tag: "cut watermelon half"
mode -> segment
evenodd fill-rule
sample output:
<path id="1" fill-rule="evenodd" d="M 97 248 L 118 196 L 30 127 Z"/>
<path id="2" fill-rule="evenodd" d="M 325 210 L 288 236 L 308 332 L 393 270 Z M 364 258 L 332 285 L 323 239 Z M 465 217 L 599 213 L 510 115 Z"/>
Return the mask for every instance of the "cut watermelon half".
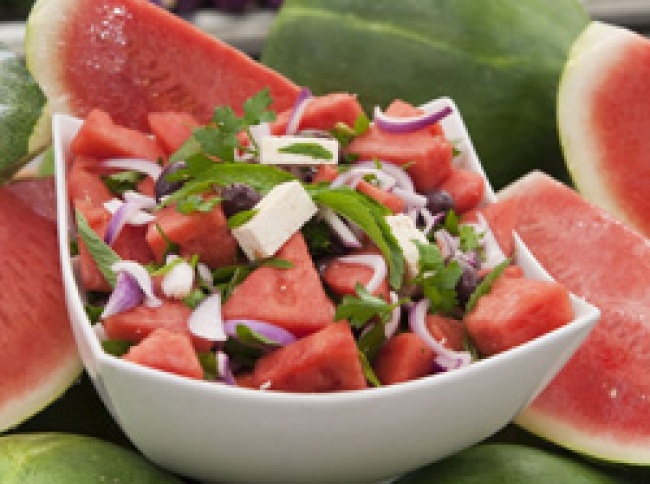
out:
<path id="1" fill-rule="evenodd" d="M 566 162 L 577 188 L 587 199 L 608 211 L 620 220 L 648 236 L 650 232 L 650 198 L 646 195 L 650 185 L 650 165 L 648 155 L 650 151 L 650 39 L 622 28 L 598 22 L 592 22 L 573 45 L 562 77 L 558 94 L 558 125 Z"/>
<path id="2" fill-rule="evenodd" d="M 572 292 L 601 309 L 601 319 L 585 342 L 545 390 L 517 419 L 517 423 L 536 434 L 568 448 L 603 460 L 650 466 L 650 333 L 650 245 L 647 240 L 580 196 L 577 192 L 537 171 L 517 181 L 499 194 L 500 198 L 516 198 L 518 203 L 517 232 L 537 259 L 555 279 L 562 283 Z"/>
<path id="3" fill-rule="evenodd" d="M 53 113 L 67 113 L 83 118 L 92 108 L 99 108 L 109 113 L 117 124 L 148 131 L 147 114 L 151 112 L 178 111 L 192 114 L 198 121 L 208 122 L 215 106 L 228 105 L 240 114 L 244 101 L 265 87 L 269 87 L 275 112 L 291 108 L 298 93 L 298 87 L 274 71 L 258 63 L 243 53 L 221 42 L 196 28 L 189 23 L 146 0 L 38 0 L 27 21 L 26 56 L 28 68 L 47 96 L 49 109 Z"/>
<path id="4" fill-rule="evenodd" d="M 37 213 L 34 206 L 49 200 L 50 208 L 55 201 L 52 180 L 32 181 L 26 191 L 30 191 L 40 184 L 41 197 L 29 201 L 31 208 L 11 192 L 20 188 L 0 187 L 0 284 L 2 288 L 0 295 L 0 383 L 0 432 L 10 429 L 42 409 L 64 392 L 81 373 L 82 367 L 69 322 L 65 304 L 58 253 L 56 222 Z"/>

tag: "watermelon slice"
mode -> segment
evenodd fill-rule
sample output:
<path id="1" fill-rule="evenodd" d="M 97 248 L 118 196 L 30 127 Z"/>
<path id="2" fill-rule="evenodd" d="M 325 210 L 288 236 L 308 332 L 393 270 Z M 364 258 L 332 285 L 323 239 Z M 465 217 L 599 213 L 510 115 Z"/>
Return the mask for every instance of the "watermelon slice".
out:
<path id="1" fill-rule="evenodd" d="M 58 257 L 56 226 L 53 220 L 40 215 L 14 195 L 10 189 L 1 187 L 0 194 L 0 283 L 2 287 L 0 309 L 0 382 L 0 432 L 11 428 L 40 410 L 65 391 L 81 372 L 82 367 L 68 321 Z M 53 194 L 50 179 L 31 183 L 30 189 L 40 182 L 43 193 Z M 31 200 L 32 204 L 45 202 L 45 198 Z M 49 199 L 49 206 L 53 205 L 55 200 Z"/>
<path id="2" fill-rule="evenodd" d="M 26 57 L 28 68 L 46 94 L 51 112 L 65 112 L 82 118 L 93 108 L 99 108 L 109 113 L 117 124 L 146 131 L 148 127 L 147 116 L 148 112 L 177 111 L 193 114 L 201 123 L 210 118 L 216 105 L 228 105 L 240 113 L 243 102 L 261 89 L 268 86 L 274 99 L 273 110 L 280 111 L 291 107 L 298 92 L 298 87 L 272 70 L 261 65 L 235 49 L 222 43 L 183 20 L 145 0 L 106 0 L 99 3 L 95 0 L 39 0 L 27 20 Z"/>
<path id="3" fill-rule="evenodd" d="M 600 308 L 602 314 L 599 322 L 583 345 L 540 396 L 518 417 L 517 422 L 528 430 L 566 447 L 601 459 L 632 464 L 650 465 L 650 326 L 650 245 L 647 240 L 615 220 L 604 211 L 584 200 L 579 194 L 540 172 L 535 172 L 523 178 L 500 193 L 501 198 L 517 198 L 520 209 L 515 229 L 533 253 L 550 274 L 574 293 Z"/>
<path id="4" fill-rule="evenodd" d="M 568 167 L 578 189 L 587 199 L 610 212 L 620 220 L 650 236 L 650 201 L 646 194 L 650 184 L 650 165 L 648 161 L 650 144 L 650 39 L 620 27 L 594 22 L 585 30 L 572 47 L 561 81 L 558 97 L 558 118 L 560 135 Z"/>

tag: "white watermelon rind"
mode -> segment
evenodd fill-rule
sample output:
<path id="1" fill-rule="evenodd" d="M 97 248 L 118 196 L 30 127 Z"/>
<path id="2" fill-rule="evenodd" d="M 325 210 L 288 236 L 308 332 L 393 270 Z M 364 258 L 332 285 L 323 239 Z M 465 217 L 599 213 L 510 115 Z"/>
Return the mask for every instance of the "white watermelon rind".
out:
<path id="1" fill-rule="evenodd" d="M 602 84 L 604 75 L 616 66 L 625 55 L 630 42 L 637 42 L 639 35 L 624 28 L 595 21 L 586 28 L 573 45 L 561 76 L 557 98 L 557 120 L 560 140 L 568 170 L 576 187 L 583 196 L 628 225 L 635 226 L 634 222 L 621 206 L 607 183 L 607 176 L 603 169 L 603 157 L 596 130 L 593 124 L 593 96 Z"/>
<path id="2" fill-rule="evenodd" d="M 516 425 L 537 436 L 572 451 L 600 462 L 619 465 L 642 467 L 650 466 L 650 439 L 644 442 L 630 440 L 625 443 L 625 437 L 607 431 L 606 424 L 591 432 L 575 423 L 539 409 L 533 405 L 526 408 L 513 420 Z M 531 189 L 547 176 L 537 171 L 529 173 L 512 184 L 499 191 L 498 200 L 512 198 Z"/>
<path id="3" fill-rule="evenodd" d="M 77 350 L 75 346 L 70 346 L 70 352 L 51 373 L 42 375 L 42 379 L 38 386 L 31 391 L 24 394 L 20 394 L 0 406 L 0 433 L 16 427 L 46 408 L 64 394 L 82 374 L 83 366 Z"/>

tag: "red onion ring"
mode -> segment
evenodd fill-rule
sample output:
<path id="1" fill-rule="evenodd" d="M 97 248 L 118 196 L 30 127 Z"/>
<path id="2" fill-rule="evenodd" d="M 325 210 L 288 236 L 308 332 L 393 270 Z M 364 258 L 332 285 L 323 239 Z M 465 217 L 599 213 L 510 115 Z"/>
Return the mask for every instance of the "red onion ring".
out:
<path id="1" fill-rule="evenodd" d="M 312 97 L 312 92 L 307 88 L 305 87 L 301 89 L 295 103 L 285 130 L 285 135 L 295 135 L 297 132 L 304 113 Z"/>
<path id="2" fill-rule="evenodd" d="M 296 341 L 297 339 L 293 334 L 282 328 L 273 324 L 263 321 L 247 319 L 235 319 L 231 320 L 226 320 L 223 325 L 225 333 L 229 336 L 237 338 L 237 334 L 236 330 L 237 326 L 242 325 L 247 327 L 251 330 L 276 343 L 281 346 L 285 346 Z"/>
<path id="3" fill-rule="evenodd" d="M 401 307 L 397 305 L 393 310 L 391 314 L 391 319 L 384 325 L 385 336 L 387 340 L 393 337 L 397 331 L 399 327 L 401 312 Z M 395 304 L 399 299 L 398 295 L 392 290 L 389 295 L 391 304 Z"/>
<path id="4" fill-rule="evenodd" d="M 459 248 L 459 239 L 453 236 L 445 229 L 440 229 L 434 232 L 434 236 L 441 252 L 442 257 L 447 260 L 451 259 Z"/>
<path id="5" fill-rule="evenodd" d="M 442 120 L 453 112 L 451 107 L 447 106 L 436 112 L 425 113 L 419 116 L 411 117 L 394 117 L 387 115 L 376 105 L 374 112 L 374 123 L 382 130 L 391 133 L 409 133 L 423 129 Z"/>
<path id="6" fill-rule="evenodd" d="M 380 160 L 379 161 L 381 170 L 393 178 L 396 182 L 396 186 L 403 189 L 411 192 L 415 192 L 415 188 L 411 178 L 405 170 L 398 166 L 392 163 Z M 377 169 L 377 161 L 361 161 L 354 164 L 355 167 L 364 168 L 373 168 Z"/>
<path id="7" fill-rule="evenodd" d="M 445 212 L 440 212 L 434 215 L 426 208 L 422 208 L 419 213 L 425 221 L 425 226 L 422 231 L 427 236 L 431 230 L 439 223 L 443 220 L 445 216 Z"/>
<path id="8" fill-rule="evenodd" d="M 351 264 L 359 264 L 370 268 L 373 270 L 373 274 L 369 282 L 367 283 L 366 288 L 369 293 L 374 294 L 381 283 L 387 276 L 387 266 L 383 257 L 378 254 L 358 254 L 339 257 L 335 260 L 339 262 Z"/>
<path id="9" fill-rule="evenodd" d="M 221 313 L 221 296 L 219 292 L 215 292 L 203 300 L 194 310 L 188 320 L 188 326 L 191 333 L 196 336 L 211 341 L 227 341 L 227 336 L 224 330 L 224 326 Z"/>
<path id="10" fill-rule="evenodd" d="M 233 374 L 231 369 L 229 356 L 225 352 L 217 351 L 216 354 L 216 359 L 218 376 L 218 380 L 228 385 L 237 385 L 236 380 Z"/>
<path id="11" fill-rule="evenodd" d="M 113 213 L 111 218 L 108 223 L 104 236 L 104 241 L 109 245 L 113 244 L 121 232 L 126 223 L 137 225 L 143 225 L 155 220 L 155 216 L 142 211 L 143 205 L 143 201 L 134 199 L 121 204 Z M 116 206 L 109 201 L 103 205 L 109 212 Z"/>
<path id="12" fill-rule="evenodd" d="M 125 272 L 132 276 L 137 282 L 144 294 L 145 298 L 144 302 L 147 307 L 158 307 L 163 303 L 159 298 L 155 296 L 153 288 L 153 282 L 148 272 L 145 267 L 138 263 L 133 261 L 127 261 L 121 260 L 111 265 L 111 270 L 112 270 L 119 275 L 120 272 Z"/>
<path id="13" fill-rule="evenodd" d="M 408 208 L 422 209 L 422 208 L 426 207 L 428 199 L 425 196 L 421 195 L 414 191 L 410 191 L 398 187 L 394 187 L 391 191 L 403 200 Z"/>
<path id="14" fill-rule="evenodd" d="M 145 174 L 152 178 L 155 182 L 157 180 L 162 172 L 163 168 L 159 165 L 157 163 L 142 159 L 126 158 L 113 158 L 102 161 L 102 166 L 108 168 L 113 168 L 127 170 L 137 171 Z"/>
<path id="15" fill-rule="evenodd" d="M 436 353 L 435 363 L 443 369 L 448 370 L 459 368 L 470 364 L 472 360 L 472 355 L 468 352 L 457 352 L 449 349 L 443 345 L 431 335 L 426 325 L 426 317 L 430 304 L 429 299 L 424 299 L 414 304 L 409 311 L 409 326 L 412 332 L 420 336 L 424 343 Z"/>
<path id="16" fill-rule="evenodd" d="M 204 284 L 214 293 L 215 288 L 212 273 L 210 269 L 206 264 L 199 262 L 197 265 L 197 272 L 199 277 Z"/>
<path id="17" fill-rule="evenodd" d="M 343 245 L 349 248 L 360 248 L 363 246 L 356 236 L 352 231 L 341 219 L 334 211 L 326 207 L 321 207 L 319 210 L 319 215 L 322 220 L 325 221 L 340 240 Z"/>
<path id="18" fill-rule="evenodd" d="M 118 272 L 115 286 L 99 318 L 104 319 L 128 310 L 141 304 L 144 298 L 144 294 L 140 286 L 133 276 L 126 272 Z"/>
<path id="19" fill-rule="evenodd" d="M 132 190 L 128 190 L 123 193 L 123 197 L 126 202 L 138 201 L 141 205 L 143 210 L 153 210 L 157 205 L 155 198 L 143 194 Z"/>
<path id="20" fill-rule="evenodd" d="M 481 263 L 481 268 L 490 269 L 494 268 L 506 260 L 506 257 L 495 237 L 487 221 L 481 212 L 477 212 L 478 223 L 474 224 L 467 224 L 475 227 L 479 232 L 483 233 L 481 244 L 484 250 L 484 259 Z"/>

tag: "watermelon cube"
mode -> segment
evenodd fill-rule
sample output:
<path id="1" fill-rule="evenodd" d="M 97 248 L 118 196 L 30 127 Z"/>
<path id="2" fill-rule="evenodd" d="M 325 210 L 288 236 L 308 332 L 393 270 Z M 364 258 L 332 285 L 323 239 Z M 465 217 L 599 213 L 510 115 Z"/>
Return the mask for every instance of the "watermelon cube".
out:
<path id="1" fill-rule="evenodd" d="M 373 361 L 373 368 L 376 375 L 383 385 L 390 385 L 424 377 L 431 374 L 436 355 L 417 334 L 409 333 L 399 333 L 384 344 Z"/>
<path id="2" fill-rule="evenodd" d="M 334 392 L 348 390 L 357 390 L 366 388 L 367 384 L 359 358 L 357 346 L 350 328 L 347 322 L 331 323 L 325 328 L 311 335 L 298 340 L 267 355 L 258 360 L 251 379 L 245 382 L 253 387 L 264 387 L 271 390 L 306 393 Z"/>
<path id="3" fill-rule="evenodd" d="M 479 299 L 475 307 L 465 318 L 466 327 L 479 352 L 485 356 L 493 355 L 525 343 L 535 338 L 560 327 L 573 320 L 573 310 L 568 290 L 559 283 L 518 277 L 500 277 L 490 292 Z"/>
<path id="4" fill-rule="evenodd" d="M 167 372 L 196 379 L 203 379 L 203 370 L 197 355 L 187 335 L 160 328 L 150 334 L 138 344 L 131 347 L 123 357 L 126 360 L 145 366 Z"/>

